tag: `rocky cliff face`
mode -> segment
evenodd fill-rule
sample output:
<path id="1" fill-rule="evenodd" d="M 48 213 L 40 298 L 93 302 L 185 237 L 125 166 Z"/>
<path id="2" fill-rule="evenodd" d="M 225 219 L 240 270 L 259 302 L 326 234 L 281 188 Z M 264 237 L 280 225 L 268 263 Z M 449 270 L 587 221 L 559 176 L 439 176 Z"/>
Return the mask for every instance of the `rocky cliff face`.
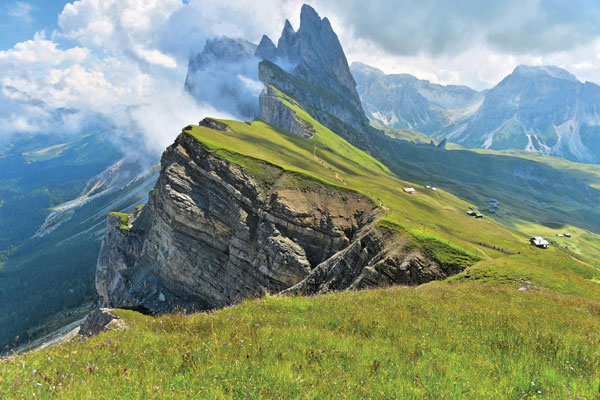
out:
<path id="1" fill-rule="evenodd" d="M 309 128 L 306 126 L 298 119 L 293 110 L 283 103 L 281 96 L 270 86 L 267 86 L 261 94 L 259 104 L 260 106 L 259 111 L 262 119 L 277 127 L 307 138 L 312 137 L 315 133 L 314 129 Z"/>
<path id="2" fill-rule="evenodd" d="M 412 245 L 406 236 L 379 226 L 368 226 L 359 232 L 354 241 L 347 247 L 313 269 L 303 281 L 283 292 L 285 294 L 299 294 L 304 295 L 319 294 L 348 289 L 360 289 L 396 285 L 416 285 L 435 280 L 442 280 L 461 271 L 461 268 L 444 265 L 424 254 L 422 250 Z"/>
<path id="3" fill-rule="evenodd" d="M 269 164 L 261 165 L 261 177 L 206 150 L 196 139 L 184 132 L 163 154 L 160 177 L 146 207 L 132 215 L 126 226 L 117 216 L 108 216 L 108 232 L 103 242 L 98 261 L 96 284 L 103 307 L 140 307 L 155 312 L 165 312 L 177 307 L 188 309 L 207 309 L 224 306 L 265 292 L 276 293 L 292 287 L 292 293 L 318 293 L 326 291 L 381 286 L 397 283 L 414 284 L 445 277 L 454 272 L 439 267 L 438 263 L 418 251 L 407 251 L 406 240 L 399 235 L 386 233 L 375 225 L 378 211 L 371 200 L 357 193 L 332 186 L 287 172 Z M 228 129 L 225 125 L 207 120 L 202 125 L 221 130 Z"/>
<path id="4" fill-rule="evenodd" d="M 267 85 L 272 85 L 295 100 L 318 121 L 360 147 L 366 148 L 370 145 L 369 137 L 374 131 L 364 113 L 348 63 L 340 43 L 327 18 L 321 19 L 314 9 L 304 4 L 301 11 L 301 21 L 299 31 L 295 31 L 287 20 L 276 48 L 268 37 L 264 37 L 255 54 L 264 60 L 259 65 L 258 73 L 260 81 Z M 287 130 L 270 117 L 275 114 L 270 108 L 271 104 L 267 105 L 260 104 L 259 118 Z"/>

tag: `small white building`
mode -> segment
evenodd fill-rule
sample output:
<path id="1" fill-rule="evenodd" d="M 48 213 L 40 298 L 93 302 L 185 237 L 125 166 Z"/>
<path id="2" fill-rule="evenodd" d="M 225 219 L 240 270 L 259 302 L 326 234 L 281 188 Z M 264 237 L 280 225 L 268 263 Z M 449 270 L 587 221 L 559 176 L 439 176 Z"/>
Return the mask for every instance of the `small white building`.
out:
<path id="1" fill-rule="evenodd" d="M 539 248 L 544 248 L 544 249 L 548 248 L 549 242 L 543 238 L 538 236 L 539 237 L 534 237 L 530 238 L 530 243 L 535 246 Z"/>
<path id="2" fill-rule="evenodd" d="M 416 193 L 416 190 L 413 188 L 411 187 L 407 187 L 403 189 L 405 193 L 412 194 Z"/>

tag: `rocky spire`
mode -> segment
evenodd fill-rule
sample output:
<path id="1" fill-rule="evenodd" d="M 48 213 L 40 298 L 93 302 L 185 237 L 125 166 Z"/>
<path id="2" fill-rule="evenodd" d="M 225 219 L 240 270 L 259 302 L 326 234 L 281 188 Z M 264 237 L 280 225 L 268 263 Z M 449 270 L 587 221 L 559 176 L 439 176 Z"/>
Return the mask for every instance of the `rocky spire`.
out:
<path id="1" fill-rule="evenodd" d="M 255 52 L 255 56 L 260 59 L 265 59 L 274 60 L 276 56 L 277 48 L 269 37 L 264 34 Z"/>
<path id="2" fill-rule="evenodd" d="M 277 49 L 277 59 L 259 63 L 259 79 L 264 83 L 275 87 L 295 100 L 317 120 L 360 147 L 366 148 L 372 129 L 362 107 L 354 79 L 351 73 L 341 45 L 327 18 L 322 19 L 312 7 L 305 5 L 301 8 L 300 27 L 295 33 L 290 23 L 286 21 Z M 266 90 L 260 97 L 259 112 L 260 118 L 284 129 L 289 129 L 290 124 L 280 124 L 282 118 L 272 118 L 281 115 L 280 108 L 275 109 L 273 98 Z"/>
<path id="3" fill-rule="evenodd" d="M 304 4 L 301 8 L 301 15 L 300 30 L 308 31 L 320 28 L 321 23 L 321 19 L 318 14 L 310 5 Z"/>
<path id="4" fill-rule="evenodd" d="M 355 88 L 356 84 L 351 74 L 346 58 L 339 40 L 327 18 L 321 19 L 317 12 L 311 7 L 305 4 L 301 8 L 300 27 L 296 33 L 287 19 L 277 49 L 279 57 L 288 57 L 291 64 L 300 65 L 324 78 L 327 74 L 327 80 L 331 84 L 340 84 L 350 91 L 351 96 L 359 99 Z"/>
<path id="5" fill-rule="evenodd" d="M 278 57 L 285 58 L 289 56 L 289 50 L 292 46 L 295 40 L 294 40 L 296 34 L 291 24 L 288 19 L 286 19 L 282 33 L 277 46 L 277 53 Z"/>

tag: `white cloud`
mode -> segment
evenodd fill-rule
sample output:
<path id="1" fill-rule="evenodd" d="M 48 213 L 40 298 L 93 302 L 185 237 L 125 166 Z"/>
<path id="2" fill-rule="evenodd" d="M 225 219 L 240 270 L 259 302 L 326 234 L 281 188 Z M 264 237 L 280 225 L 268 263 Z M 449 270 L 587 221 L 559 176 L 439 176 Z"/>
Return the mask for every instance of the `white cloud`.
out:
<path id="1" fill-rule="evenodd" d="M 157 33 L 160 28 L 174 12 L 184 6 L 181 0 L 81 0 L 66 5 L 58 20 L 64 37 L 77 41 L 83 45 L 92 49 L 111 53 L 116 56 L 138 57 L 142 59 L 150 58 L 151 61 L 156 60 L 156 47 Z M 160 62 L 164 64 L 165 60 L 164 54 Z"/>
<path id="2" fill-rule="evenodd" d="M 32 17 L 31 13 L 37 9 L 37 8 L 28 3 L 20 1 L 7 5 L 7 15 L 18 20 L 23 23 L 27 25 L 31 25 L 33 21 L 33 17 Z"/>
<path id="3" fill-rule="evenodd" d="M 4 51 L 0 51 L 0 63 L 23 64 L 39 64 L 43 66 L 54 66 L 66 63 L 81 63 L 90 55 L 90 50 L 80 47 L 75 47 L 64 50 L 59 49 L 57 43 L 51 41 L 46 39 L 43 33 L 37 32 L 32 40 L 18 43 L 11 49 Z"/>
<path id="4" fill-rule="evenodd" d="M 167 68 L 176 68 L 178 64 L 176 60 L 172 57 L 156 49 L 134 48 L 134 52 L 142 59 L 152 64 L 155 64 Z"/>

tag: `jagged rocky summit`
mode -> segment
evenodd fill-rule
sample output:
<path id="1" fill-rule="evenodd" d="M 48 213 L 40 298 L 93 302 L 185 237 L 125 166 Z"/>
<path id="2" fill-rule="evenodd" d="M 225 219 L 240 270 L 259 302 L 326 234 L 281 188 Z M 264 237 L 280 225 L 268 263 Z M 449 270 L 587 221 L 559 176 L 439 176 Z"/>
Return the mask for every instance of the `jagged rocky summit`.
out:
<path id="1" fill-rule="evenodd" d="M 305 4 L 301 10 L 300 27 L 296 32 L 290 22 L 286 21 L 277 45 L 267 36 L 263 36 L 258 46 L 245 40 L 224 37 L 208 39 L 202 52 L 190 58 L 185 87 L 187 91 L 201 101 L 210 101 L 217 108 L 241 119 L 251 120 L 257 117 L 282 128 L 307 136 L 313 135 L 296 123 L 288 108 L 277 104 L 280 96 L 273 91 L 273 87 L 291 97 L 322 124 L 337 132 L 354 144 L 364 149 L 371 145 L 370 136 L 375 133 L 364 113 L 354 80 L 341 45 L 327 18 L 321 18 L 313 8 Z"/>
<path id="2" fill-rule="evenodd" d="M 371 144 L 369 140 L 374 131 L 364 113 L 354 80 L 341 45 L 327 18 L 322 19 L 311 6 L 305 5 L 301 9 L 300 27 L 296 32 L 287 19 L 276 48 L 268 37 L 264 36 L 255 53 L 264 60 L 260 62 L 258 72 L 260 81 L 268 87 L 262 92 L 261 97 L 274 97 L 270 87 L 274 87 L 293 99 L 317 120 L 361 148 L 368 148 Z M 261 99 L 259 109 L 259 118 L 269 122 L 273 120 L 272 103 Z"/>

